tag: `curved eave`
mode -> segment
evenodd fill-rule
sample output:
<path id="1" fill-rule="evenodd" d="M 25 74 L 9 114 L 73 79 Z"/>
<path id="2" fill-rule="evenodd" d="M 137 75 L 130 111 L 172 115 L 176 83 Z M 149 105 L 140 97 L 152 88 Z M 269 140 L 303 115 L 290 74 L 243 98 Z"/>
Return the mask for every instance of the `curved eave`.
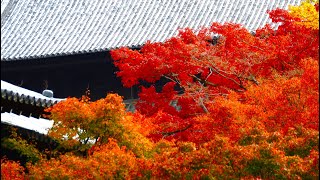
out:
<path id="1" fill-rule="evenodd" d="M 2 80 L 1 81 L 1 93 L 2 99 L 6 99 L 12 101 L 21 103 L 28 104 L 40 107 L 45 107 L 43 108 L 49 107 L 63 100 L 64 99 L 54 98 L 49 98 L 39 93 L 11 84 Z"/>
<path id="2" fill-rule="evenodd" d="M 53 126 L 53 120 L 51 120 L 40 118 L 39 119 L 32 117 L 27 117 L 22 115 L 18 115 L 13 113 L 3 112 L 5 113 L 1 113 L 1 123 L 5 123 L 6 124 L 15 126 L 30 130 L 43 134 L 47 134 L 49 129 Z"/>
<path id="3" fill-rule="evenodd" d="M 10 91 L 3 89 L 1 89 L 1 93 L 2 99 L 6 99 L 12 101 L 21 103 L 28 104 L 40 107 L 45 107 L 43 108 L 49 107 L 59 102 L 58 100 L 49 100 L 45 99 L 37 98 L 36 97 L 23 94 L 15 93 L 17 92 Z"/>
<path id="4" fill-rule="evenodd" d="M 114 47 L 110 48 L 98 49 L 88 50 L 84 50 L 71 52 L 67 52 L 51 54 L 36 55 L 32 56 L 26 56 L 10 58 L 4 58 L 0 60 L 2 61 L 11 61 L 26 60 L 35 59 L 48 58 L 52 57 L 69 56 L 78 55 L 91 53 L 95 53 L 106 52 L 110 51 L 114 49 L 121 48 L 119 47 Z M 142 44 L 140 45 L 127 46 L 128 48 L 133 49 L 138 49 L 142 47 L 144 45 Z"/>

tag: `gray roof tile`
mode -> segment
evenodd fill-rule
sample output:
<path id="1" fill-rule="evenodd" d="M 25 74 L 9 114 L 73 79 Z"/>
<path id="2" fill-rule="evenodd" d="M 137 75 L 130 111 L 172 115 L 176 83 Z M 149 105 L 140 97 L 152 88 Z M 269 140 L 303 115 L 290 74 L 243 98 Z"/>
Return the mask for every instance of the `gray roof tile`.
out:
<path id="1" fill-rule="evenodd" d="M 289 4 L 294 5 L 299 4 L 302 0 L 198 0 L 155 0 L 151 1 L 139 0 L 112 0 L 108 1 L 94 0 L 48 0 L 44 1 L 30 0 L 2 0 L 1 17 L 1 61 L 28 59 L 81 53 L 102 51 L 124 46 L 132 47 L 142 45 L 148 40 L 155 42 L 162 42 L 178 33 L 178 28 L 183 28 L 188 27 L 197 29 L 203 26 L 208 26 L 213 22 L 231 22 L 243 24 L 248 30 L 253 31 L 269 22 L 267 11 L 272 9 L 279 8 L 287 9 Z"/>

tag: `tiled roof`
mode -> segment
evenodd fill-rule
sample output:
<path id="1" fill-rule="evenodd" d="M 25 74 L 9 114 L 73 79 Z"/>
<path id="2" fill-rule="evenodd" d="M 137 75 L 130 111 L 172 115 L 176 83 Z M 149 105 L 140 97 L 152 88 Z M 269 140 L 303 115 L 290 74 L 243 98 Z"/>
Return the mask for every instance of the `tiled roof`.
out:
<path id="1" fill-rule="evenodd" d="M 1 0 L 1 15 L 3 13 L 7 6 L 10 0 Z"/>
<path id="2" fill-rule="evenodd" d="M 5 6 L 1 8 L 1 61 L 16 60 L 85 53 L 105 51 L 114 48 L 125 46 L 133 47 L 142 45 L 148 40 L 155 42 L 163 42 L 168 38 L 177 34 L 177 29 L 188 27 L 196 29 L 203 26 L 208 26 L 213 22 L 231 22 L 243 24 L 248 30 L 253 31 L 269 22 L 267 11 L 272 9 L 279 8 L 287 9 L 289 4 L 294 5 L 298 4 L 303 0 L 149 0 L 72 0 L 47 0 L 43 1 L 35 0 L 2 0 L 1 5 Z"/>
<path id="3" fill-rule="evenodd" d="M 47 134 L 49 129 L 53 126 L 53 120 L 44 119 L 40 118 L 39 119 L 32 117 L 27 117 L 22 115 L 18 115 L 13 113 L 3 112 L 5 113 L 1 113 L 1 123 L 3 123 L 19 127 L 30 130 L 35 131 L 42 134 Z"/>
<path id="4" fill-rule="evenodd" d="M 39 93 L 11 84 L 2 80 L 1 81 L 1 93 L 2 99 L 6 99 L 15 101 L 16 102 L 24 103 L 34 105 L 36 106 L 49 107 L 62 100 L 64 99 L 56 98 L 49 98 Z"/>

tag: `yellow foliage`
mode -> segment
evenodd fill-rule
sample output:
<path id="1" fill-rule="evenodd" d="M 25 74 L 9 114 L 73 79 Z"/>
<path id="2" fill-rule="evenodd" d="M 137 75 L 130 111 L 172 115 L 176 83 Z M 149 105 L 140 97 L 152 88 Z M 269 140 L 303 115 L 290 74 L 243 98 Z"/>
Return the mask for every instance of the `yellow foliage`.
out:
<path id="1" fill-rule="evenodd" d="M 312 1 L 308 0 L 310 1 L 306 1 L 302 2 L 300 6 L 289 6 L 289 10 L 290 14 L 292 17 L 301 19 L 301 22 L 297 22 L 297 24 L 310 28 L 315 29 L 319 29 L 319 13 L 316 9 L 314 4 L 319 2 L 314 1 L 314 0 Z"/>
<path id="2" fill-rule="evenodd" d="M 151 150 L 152 149 L 154 145 L 152 141 L 151 142 L 144 134 L 140 133 L 144 128 L 143 125 L 138 123 L 133 120 L 133 116 L 131 116 L 127 115 L 129 116 L 124 116 L 124 118 L 120 122 L 123 126 L 125 130 L 123 134 L 123 136 L 124 140 L 120 143 L 122 145 L 129 146 L 129 147 L 137 156 L 141 156 L 145 155 L 144 153 Z"/>

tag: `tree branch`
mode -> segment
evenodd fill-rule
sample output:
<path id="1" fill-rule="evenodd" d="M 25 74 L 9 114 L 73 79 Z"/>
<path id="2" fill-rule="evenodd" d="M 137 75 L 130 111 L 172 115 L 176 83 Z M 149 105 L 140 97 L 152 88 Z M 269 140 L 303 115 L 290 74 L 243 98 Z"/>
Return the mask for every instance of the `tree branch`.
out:
<path id="1" fill-rule="evenodd" d="M 200 107 L 204 110 L 204 112 L 208 114 L 209 112 L 205 105 L 204 104 L 202 98 L 199 98 L 200 102 L 199 103 Z"/>
<path id="2" fill-rule="evenodd" d="M 211 68 L 218 74 L 223 77 L 229 80 L 230 80 L 236 84 L 241 88 L 246 90 L 246 88 L 242 85 L 233 79 L 226 76 L 220 73 L 219 71 L 212 67 L 209 68 Z"/>
<path id="3" fill-rule="evenodd" d="M 219 85 L 210 82 L 197 77 L 198 76 L 192 75 L 194 74 L 190 74 L 188 75 L 192 77 L 199 82 L 204 84 L 205 85 L 210 85 L 214 87 L 218 86 Z"/>
<path id="4" fill-rule="evenodd" d="M 164 77 L 172 81 L 173 82 L 174 82 L 180 85 L 180 87 L 182 87 L 180 82 L 176 77 L 175 75 L 174 77 L 175 79 L 172 78 L 166 75 L 161 75 Z"/>
<path id="5" fill-rule="evenodd" d="M 206 82 L 207 80 L 211 75 L 212 73 L 212 70 L 213 69 L 209 68 L 210 72 L 207 76 L 205 80 Z"/>
<path id="6" fill-rule="evenodd" d="M 164 132 L 160 133 L 164 136 L 162 137 L 166 137 L 177 133 L 182 132 L 188 129 L 193 125 L 191 124 L 189 124 L 189 125 L 182 129 L 177 130 L 172 132 Z"/>
<path id="7" fill-rule="evenodd" d="M 243 39 L 239 37 L 240 36 L 235 35 L 238 39 L 239 40 L 247 45 L 260 50 L 263 51 L 265 51 L 265 49 L 259 48 L 261 47 L 255 46 L 250 44 L 245 41 L 241 40 Z"/>

